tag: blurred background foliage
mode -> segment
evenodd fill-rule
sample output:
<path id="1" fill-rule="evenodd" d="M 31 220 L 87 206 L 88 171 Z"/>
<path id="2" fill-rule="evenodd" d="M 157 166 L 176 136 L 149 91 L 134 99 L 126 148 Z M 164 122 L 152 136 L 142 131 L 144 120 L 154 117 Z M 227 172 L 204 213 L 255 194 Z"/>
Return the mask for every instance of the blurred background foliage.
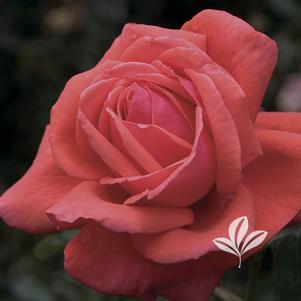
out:
<path id="1" fill-rule="evenodd" d="M 204 8 L 212 8 L 226 10 L 246 20 L 258 30 L 262 31 L 276 40 L 279 48 L 279 62 L 263 104 L 264 110 L 301 111 L 301 0 L 255 0 L 251 1 L 233 0 L 208 1 L 204 0 L 80 0 L 76 1 L 66 0 L 0 0 L 0 135 L 1 139 L 0 156 L 0 193 L 17 180 L 31 164 L 44 128 L 48 122 L 50 109 L 58 97 L 68 78 L 95 65 L 127 22 L 143 23 L 179 29 L 182 23 Z M 30 236 L 0 224 L 0 301 L 77 301 L 130 300 L 125 298 L 111 297 L 97 294 L 70 279 L 64 272 L 62 251 L 66 243 L 75 233 L 70 232 L 45 236 Z M 262 300 L 301 301 L 301 245 L 300 230 L 294 228 L 279 235 L 265 251 L 246 262 L 241 270 L 234 269 L 225 275 L 211 300 Z"/>

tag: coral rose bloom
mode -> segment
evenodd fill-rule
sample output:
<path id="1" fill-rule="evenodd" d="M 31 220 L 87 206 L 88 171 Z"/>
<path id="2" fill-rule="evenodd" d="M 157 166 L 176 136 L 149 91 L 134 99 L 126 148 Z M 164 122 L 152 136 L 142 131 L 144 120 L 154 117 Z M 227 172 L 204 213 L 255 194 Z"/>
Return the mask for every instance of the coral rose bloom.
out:
<path id="1" fill-rule="evenodd" d="M 229 223 L 241 216 L 247 216 L 250 224 L 249 230 L 266 230 L 269 239 L 295 217 L 301 207 L 301 115 L 296 113 L 258 113 L 263 96 L 277 59 L 277 48 L 273 41 L 238 18 L 222 11 L 204 10 L 182 26 L 179 31 L 144 25 L 128 24 L 96 67 L 71 78 L 52 110 L 50 124 L 46 130 L 36 158 L 26 175 L 0 198 L 0 215 L 7 224 L 34 233 L 62 230 L 68 228 L 81 228 L 80 234 L 68 243 L 65 252 L 65 267 L 70 275 L 95 290 L 109 294 L 136 296 L 144 300 L 154 300 L 157 294 L 173 300 L 207 300 L 214 287 L 225 270 L 237 264 L 236 258 L 219 250 L 212 242 L 216 237 L 227 235 Z"/>

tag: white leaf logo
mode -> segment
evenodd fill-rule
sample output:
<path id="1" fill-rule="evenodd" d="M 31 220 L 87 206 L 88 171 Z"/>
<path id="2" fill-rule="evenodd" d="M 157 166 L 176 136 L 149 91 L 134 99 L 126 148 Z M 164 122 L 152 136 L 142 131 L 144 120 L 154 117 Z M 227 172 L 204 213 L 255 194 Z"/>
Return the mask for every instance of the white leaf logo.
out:
<path id="1" fill-rule="evenodd" d="M 213 240 L 213 242 L 217 247 L 223 251 L 234 255 L 239 258 L 239 263 L 238 268 L 242 267 L 241 266 L 241 259 L 242 255 L 259 245 L 264 241 L 267 236 L 268 232 L 262 230 L 258 230 L 253 232 L 246 236 L 249 226 L 247 215 L 236 219 L 229 225 L 228 234 L 229 232 L 229 238 L 219 237 Z"/>

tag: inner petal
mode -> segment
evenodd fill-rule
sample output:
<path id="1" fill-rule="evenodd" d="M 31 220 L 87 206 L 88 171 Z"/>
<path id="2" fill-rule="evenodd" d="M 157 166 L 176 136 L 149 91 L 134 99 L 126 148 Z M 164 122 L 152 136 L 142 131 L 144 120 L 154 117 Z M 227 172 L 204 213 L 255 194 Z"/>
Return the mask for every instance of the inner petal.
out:
<path id="1" fill-rule="evenodd" d="M 149 125 L 137 124 L 126 121 L 123 121 L 124 124 L 136 138 L 145 148 L 161 165 L 165 167 L 178 161 L 188 156 L 192 149 L 192 145 L 175 135 L 167 131 L 162 128 L 155 125 Z"/>
<path id="2" fill-rule="evenodd" d="M 184 117 L 170 100 L 165 96 L 160 93 L 150 90 L 151 97 L 153 106 L 153 124 L 157 125 L 176 135 L 185 140 L 191 143 L 193 142 L 194 134 L 190 126 L 187 122 Z"/>
<path id="3" fill-rule="evenodd" d="M 136 86 L 132 85 L 133 90 L 130 96 L 122 100 L 127 103 L 127 115 L 125 120 L 134 123 L 153 125 L 158 126 L 192 144 L 194 135 L 188 120 L 187 118 L 180 109 L 180 104 L 176 107 L 176 99 L 170 99 L 166 93 L 164 94 L 157 89 L 156 91 L 148 87 L 142 86 L 138 86 L 136 83 Z"/>
<path id="4" fill-rule="evenodd" d="M 127 115 L 125 119 L 131 122 L 136 123 L 148 124 L 152 124 L 152 108 L 153 106 L 152 101 L 149 90 L 136 84 L 131 85 L 132 90 L 133 88 L 131 95 L 128 94 L 129 97 L 125 100 L 127 105 Z"/>

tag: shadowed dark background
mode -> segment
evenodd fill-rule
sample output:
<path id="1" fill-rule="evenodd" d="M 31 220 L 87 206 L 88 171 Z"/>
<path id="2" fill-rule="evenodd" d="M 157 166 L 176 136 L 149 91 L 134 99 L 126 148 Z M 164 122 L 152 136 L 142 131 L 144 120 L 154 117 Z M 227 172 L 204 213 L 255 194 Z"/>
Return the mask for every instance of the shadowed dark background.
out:
<path id="1" fill-rule="evenodd" d="M 279 61 L 263 104 L 264 110 L 301 111 L 301 2 L 297 0 L 240 1 L 162 0 L 143 1 L 139 0 L 88 0 L 68 1 L 14 0 L 0 1 L 0 135 L 1 139 L 0 156 L 0 193 L 17 180 L 29 167 L 35 155 L 44 127 L 49 121 L 50 108 L 55 102 L 67 81 L 71 76 L 95 65 L 127 22 L 150 24 L 173 28 L 178 28 L 195 14 L 205 8 L 221 9 L 232 13 L 247 21 L 256 28 L 275 39 L 279 48 Z M 61 301 L 118 300 L 94 293 L 70 280 L 63 271 L 62 248 L 72 233 L 47 236 L 31 236 L 8 228 L 0 224 L 0 301 Z M 241 271 L 230 271 L 224 278 L 214 300 L 233 300 L 227 294 L 231 292 L 244 300 L 301 300 L 301 255 L 301 244 L 298 231 L 293 232 L 276 242 L 277 251 L 272 254 L 271 247 L 262 255 L 264 259 L 249 261 Z M 293 256 L 295 261 L 289 263 L 284 260 Z M 275 262 L 275 256 L 280 254 L 282 259 Z M 289 275 L 289 282 L 282 276 Z M 257 267 L 259 260 L 262 268 Z M 264 280 L 256 281 L 259 276 Z"/>

